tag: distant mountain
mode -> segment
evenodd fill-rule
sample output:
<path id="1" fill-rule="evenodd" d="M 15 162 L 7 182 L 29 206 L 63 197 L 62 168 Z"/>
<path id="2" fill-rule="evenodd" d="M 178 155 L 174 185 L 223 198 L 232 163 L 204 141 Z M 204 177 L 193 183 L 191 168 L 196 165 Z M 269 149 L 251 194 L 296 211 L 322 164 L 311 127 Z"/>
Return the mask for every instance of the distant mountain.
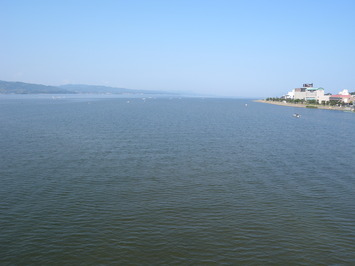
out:
<path id="1" fill-rule="evenodd" d="M 94 85 L 74 84 L 67 84 L 69 85 L 64 85 L 60 86 L 60 88 L 77 93 L 85 93 L 106 94 L 154 94 L 163 93 L 161 92 L 155 91 L 137 90 L 121 88 L 110 87 L 106 86 Z"/>
<path id="2" fill-rule="evenodd" d="M 171 95 L 176 93 L 171 93 L 158 91 L 136 90 L 130 89 L 109 87 L 105 86 L 90 85 L 76 84 L 72 84 L 57 86 L 48 86 L 39 84 L 35 84 L 20 82 L 14 82 L 0 81 L 0 94 L 85 94 L 147 94 L 164 94 Z"/>
<path id="3" fill-rule="evenodd" d="M 65 89 L 53 86 L 49 86 L 37 84 L 33 84 L 20 82 L 14 82 L 0 81 L 0 94 L 63 94 L 74 93 Z"/>

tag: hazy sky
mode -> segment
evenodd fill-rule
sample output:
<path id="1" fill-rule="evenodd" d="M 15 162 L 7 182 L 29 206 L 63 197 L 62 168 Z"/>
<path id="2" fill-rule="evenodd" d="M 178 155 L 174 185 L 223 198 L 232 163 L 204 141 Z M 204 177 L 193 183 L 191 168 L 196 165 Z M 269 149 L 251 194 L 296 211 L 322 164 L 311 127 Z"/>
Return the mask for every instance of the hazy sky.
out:
<path id="1" fill-rule="evenodd" d="M 296 87 L 313 82 L 315 86 L 325 87 L 326 92 L 337 92 L 343 89 L 355 91 L 355 0 L 316 1 L 308 0 L 281 1 L 268 0 L 260 1 L 248 0 L 244 1 L 172 0 L 157 1 L 153 0 L 96 1 L 84 0 L 32 1 L 0 0 L 0 80 L 17 81 L 55 85 L 74 83 L 100 85 L 140 89 L 192 92 L 242 97 L 258 97 L 279 96 Z"/>

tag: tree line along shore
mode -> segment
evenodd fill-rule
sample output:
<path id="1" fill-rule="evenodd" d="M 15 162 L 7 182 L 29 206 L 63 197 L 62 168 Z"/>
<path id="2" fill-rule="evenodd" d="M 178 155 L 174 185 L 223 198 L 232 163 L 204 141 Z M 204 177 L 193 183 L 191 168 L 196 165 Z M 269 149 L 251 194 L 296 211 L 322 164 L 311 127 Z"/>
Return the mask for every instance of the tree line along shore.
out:
<path id="1" fill-rule="evenodd" d="M 295 100 L 291 99 L 273 98 L 267 98 L 263 100 L 257 100 L 254 102 L 258 102 L 271 104 L 283 106 L 302 108 L 324 109 L 329 110 L 350 111 L 355 112 L 355 107 L 352 103 L 350 104 L 346 104 L 342 102 L 338 102 L 334 101 L 326 102 L 319 103 L 314 100 L 306 101 L 297 99 Z"/>

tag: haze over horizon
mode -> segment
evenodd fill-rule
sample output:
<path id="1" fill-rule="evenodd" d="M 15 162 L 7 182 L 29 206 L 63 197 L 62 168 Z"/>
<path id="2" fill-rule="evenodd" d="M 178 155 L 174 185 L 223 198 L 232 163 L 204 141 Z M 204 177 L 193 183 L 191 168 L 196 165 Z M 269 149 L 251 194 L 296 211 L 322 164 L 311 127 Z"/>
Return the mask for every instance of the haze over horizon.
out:
<path id="1" fill-rule="evenodd" d="M 0 24 L 1 40 L 0 80 L 15 81 L 48 85 L 79 84 L 100 85 L 141 90 L 177 91 L 237 97 L 270 97 L 282 95 L 304 83 L 312 83 L 316 86 L 325 88 L 326 92 L 336 93 L 344 89 L 355 92 L 355 78 L 353 74 L 355 67 L 355 37 L 353 33 L 355 26 L 355 2 L 350 0 L 330 1 L 260 1 L 109 1 L 14 1 L 0 2 Z"/>

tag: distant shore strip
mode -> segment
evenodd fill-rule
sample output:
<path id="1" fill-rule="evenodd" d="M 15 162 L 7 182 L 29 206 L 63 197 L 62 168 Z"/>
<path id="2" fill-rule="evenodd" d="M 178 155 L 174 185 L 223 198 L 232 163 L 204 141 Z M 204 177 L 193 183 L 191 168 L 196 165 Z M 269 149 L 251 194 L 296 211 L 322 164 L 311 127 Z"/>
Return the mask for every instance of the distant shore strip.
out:
<path id="1" fill-rule="evenodd" d="M 253 102 L 257 102 L 270 104 L 284 106 L 290 107 L 305 108 L 324 109 L 329 110 L 348 111 L 354 111 L 354 109 L 350 107 L 336 106 L 318 105 L 309 104 L 299 103 L 294 103 L 280 102 L 272 101 L 260 100 L 256 100 Z"/>

